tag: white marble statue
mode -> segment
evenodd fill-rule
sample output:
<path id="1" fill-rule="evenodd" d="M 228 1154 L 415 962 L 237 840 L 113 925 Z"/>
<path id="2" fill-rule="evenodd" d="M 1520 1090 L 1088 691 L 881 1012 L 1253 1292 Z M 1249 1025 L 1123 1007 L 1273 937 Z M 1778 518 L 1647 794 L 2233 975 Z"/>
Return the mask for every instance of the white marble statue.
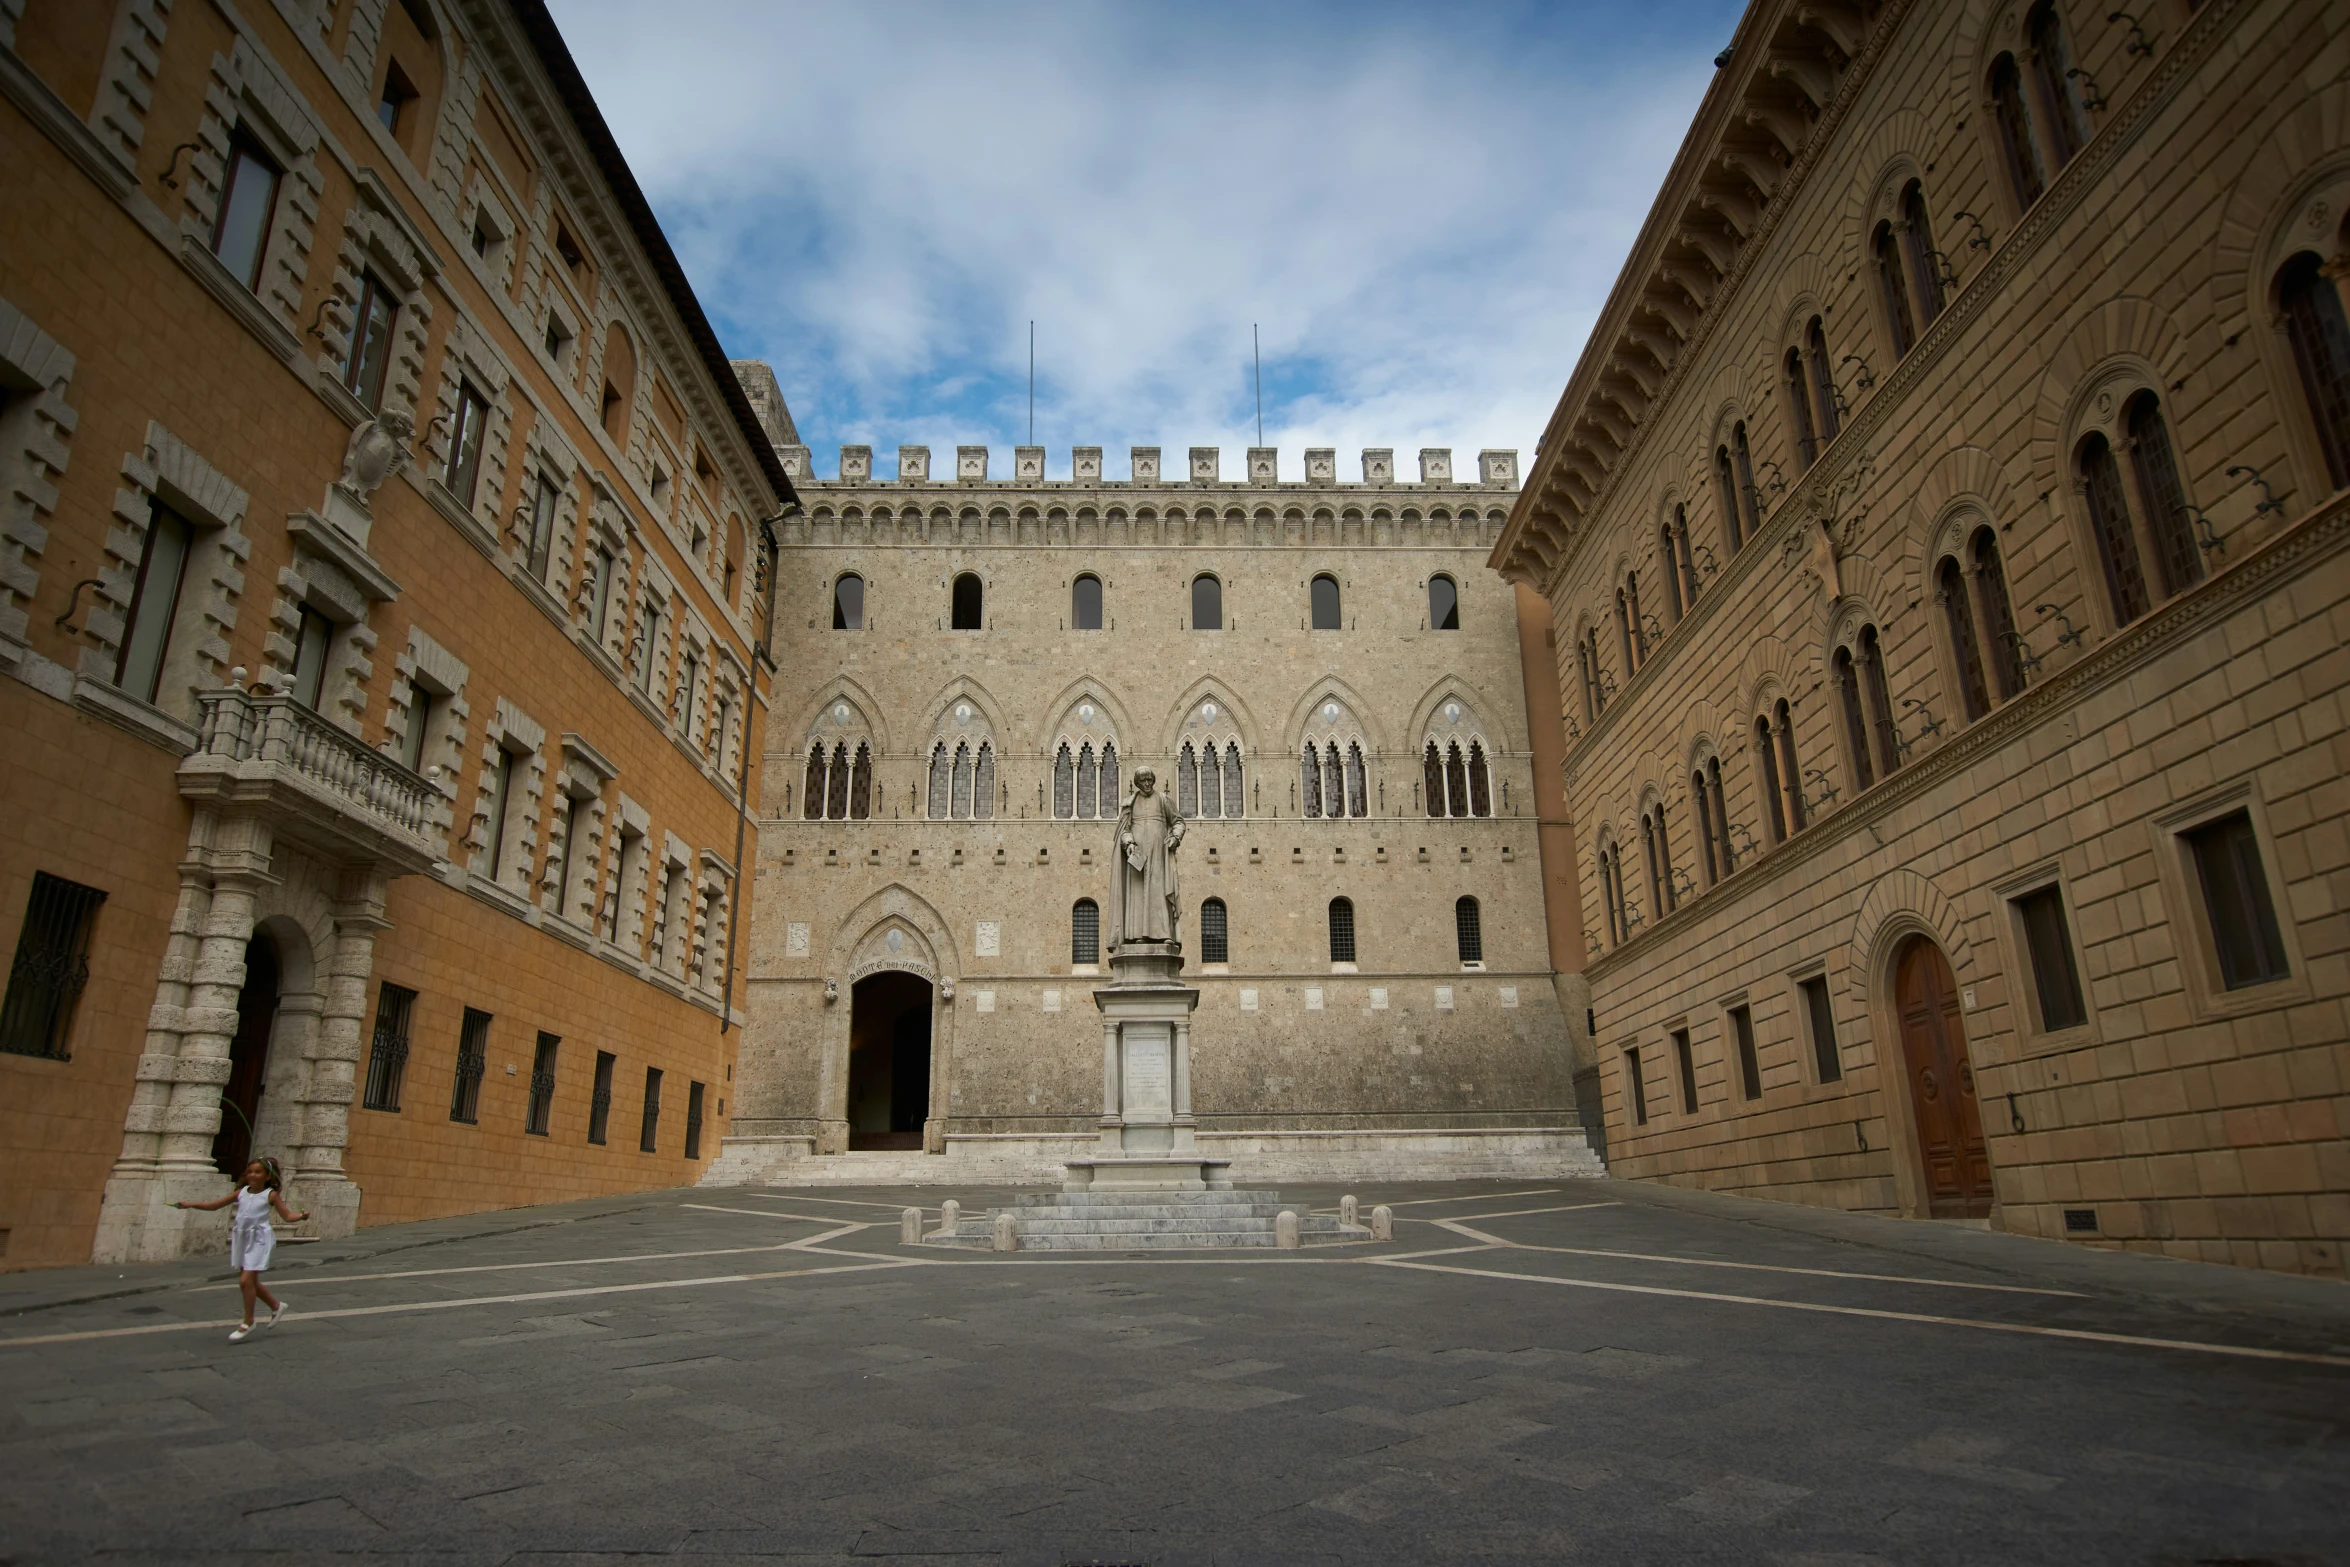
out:
<path id="1" fill-rule="evenodd" d="M 1178 890 L 1175 854 L 1185 832 L 1185 822 L 1171 801 L 1157 791 L 1155 773 L 1146 767 L 1133 774 L 1133 792 L 1118 819 L 1117 838 L 1119 861 L 1112 947 L 1128 941 L 1175 943 L 1178 939 Z"/>

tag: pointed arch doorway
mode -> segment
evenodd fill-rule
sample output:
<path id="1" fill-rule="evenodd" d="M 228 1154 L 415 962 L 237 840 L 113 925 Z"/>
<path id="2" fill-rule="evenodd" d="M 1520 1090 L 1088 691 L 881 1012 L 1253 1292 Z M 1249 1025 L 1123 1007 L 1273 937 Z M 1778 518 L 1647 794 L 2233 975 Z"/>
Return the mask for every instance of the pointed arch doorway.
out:
<path id="1" fill-rule="evenodd" d="M 849 1150 L 922 1150 L 931 1094 L 931 1032 L 934 991 L 930 981 L 911 973 L 891 969 L 859 979 L 852 987 L 847 1108 Z"/>
<path id="2" fill-rule="evenodd" d="M 1956 983 L 1948 962 L 1933 941 L 1916 935 L 1899 947 L 1894 962 L 1895 1008 L 1921 1158 L 1927 1211 L 1934 1218 L 1981 1218 L 1989 1215 L 1993 1200 L 1992 1179 Z"/>

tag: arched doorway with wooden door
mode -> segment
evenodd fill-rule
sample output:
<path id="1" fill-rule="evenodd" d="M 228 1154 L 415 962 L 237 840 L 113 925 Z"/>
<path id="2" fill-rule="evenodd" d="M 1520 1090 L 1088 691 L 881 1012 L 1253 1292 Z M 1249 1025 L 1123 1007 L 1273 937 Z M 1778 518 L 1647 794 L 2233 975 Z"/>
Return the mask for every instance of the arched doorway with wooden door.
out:
<path id="1" fill-rule="evenodd" d="M 1923 1206 L 1933 1218 L 1981 1218 L 1989 1216 L 1993 1201 L 1992 1177 L 1956 981 L 1947 959 L 1934 941 L 1922 935 L 1909 937 L 1897 950 L 1893 964 L 1894 1006 L 1923 1176 Z"/>
<path id="2" fill-rule="evenodd" d="M 847 1108 L 850 1150 L 922 1150 L 931 1097 L 931 1043 L 934 990 L 929 981 L 915 974 L 892 970 L 869 975 L 852 985 Z"/>
<path id="3" fill-rule="evenodd" d="M 245 977 L 238 997 L 237 1026 L 230 1043 L 228 1076 L 221 1093 L 220 1125 L 211 1150 L 215 1166 L 234 1179 L 254 1155 L 254 1126 L 260 1114 L 269 1061 L 269 1048 L 277 1017 L 281 972 L 277 942 L 266 930 L 256 929 L 245 950 Z"/>

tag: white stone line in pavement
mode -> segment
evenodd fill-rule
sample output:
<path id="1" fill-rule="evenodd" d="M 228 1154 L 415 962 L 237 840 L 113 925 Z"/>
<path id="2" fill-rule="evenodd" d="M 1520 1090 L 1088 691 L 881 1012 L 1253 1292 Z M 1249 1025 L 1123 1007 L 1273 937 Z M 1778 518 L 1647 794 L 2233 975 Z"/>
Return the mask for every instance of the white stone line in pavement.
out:
<path id="1" fill-rule="evenodd" d="M 833 1204 L 884 1208 L 894 1212 L 913 1205 L 862 1200 L 829 1198 L 795 1190 L 788 1197 L 763 1191 L 743 1190 L 741 1196 L 766 1200 L 826 1203 Z"/>
<path id="2" fill-rule="evenodd" d="M 1458 1196 L 1417 1199 L 1388 1204 L 1391 1208 L 1452 1202 L 1479 1202 L 1535 1195 L 1558 1195 L 1564 1189 L 1546 1188 L 1494 1194 L 1475 1193 Z"/>
<path id="3" fill-rule="evenodd" d="M 1648 1286 L 1395 1259 L 1360 1258 L 1367 1266 L 1388 1266 L 1456 1275 L 1585 1289 L 1953 1327 L 2146 1348 L 2170 1349 L 2232 1357 L 2311 1364 L 2350 1369 L 2350 1357 L 2224 1344 L 1899 1311 Z"/>
<path id="4" fill-rule="evenodd" d="M 286 1326 L 316 1321 L 577 1298 L 614 1294 L 679 1289 L 921 1266 L 921 1260 L 885 1259 L 841 1266 L 804 1268 L 622 1284 L 576 1287 L 558 1290 L 303 1311 L 289 1309 Z M 0 1338 L 0 1350 L 43 1345 L 196 1330 L 216 1331 L 233 1325 L 226 1319 L 167 1323 L 6 1338 Z"/>
<path id="5" fill-rule="evenodd" d="M 833 1238 L 874 1225 L 857 1222 L 829 1230 L 822 1235 L 774 1245 L 707 1249 L 593 1258 L 542 1260 L 459 1266 L 443 1268 L 320 1276 L 281 1274 L 278 1282 L 300 1288 L 318 1285 L 557 1267 L 588 1267 L 628 1263 L 716 1256 L 772 1253 L 777 1251 L 806 1249 L 822 1239 Z M 757 1215 L 797 1218 L 809 1223 L 837 1225 L 841 1222 L 829 1216 L 769 1215 L 763 1210 Z M 183 1288 L 193 1291 L 229 1287 L 233 1281 L 215 1280 Z"/>
<path id="6" fill-rule="evenodd" d="M 1450 1231 L 1510 1249 L 1655 1262 L 1687 1266 L 1731 1268 L 1812 1276 L 1911 1284 L 1985 1291 L 2082 1298 L 2081 1293 L 2055 1289 L 1809 1268 L 1590 1248 L 1581 1248 L 1509 1241 L 1468 1227 L 1466 1220 L 1425 1220 Z"/>
<path id="7" fill-rule="evenodd" d="M 695 1203 L 683 1203 L 676 1205 L 682 1209 L 687 1209 L 793 1220 L 823 1224 L 836 1224 L 842 1222 L 837 1216 L 815 1216 L 770 1210 L 754 1210 Z M 857 1227 L 871 1227 L 870 1223 L 860 1221 Z"/>
<path id="8" fill-rule="evenodd" d="M 1527 1209 L 1434 1219 L 1411 1218 L 1411 1222 L 1422 1222 L 1440 1225 L 1451 1225 L 1478 1222 L 1508 1217 L 1577 1211 L 1588 1209 L 1621 1206 L 1621 1201 L 1612 1201 Z"/>

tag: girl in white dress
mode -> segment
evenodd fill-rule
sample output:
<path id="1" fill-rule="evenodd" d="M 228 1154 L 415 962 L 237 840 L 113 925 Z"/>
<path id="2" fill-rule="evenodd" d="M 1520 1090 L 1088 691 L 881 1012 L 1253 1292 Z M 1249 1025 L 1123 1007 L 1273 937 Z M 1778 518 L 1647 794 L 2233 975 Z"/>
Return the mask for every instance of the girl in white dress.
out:
<path id="1" fill-rule="evenodd" d="M 275 1236 L 268 1217 L 272 1208 L 290 1223 L 305 1221 L 310 1215 L 288 1211 L 282 1199 L 282 1175 L 275 1160 L 263 1158 L 248 1163 L 241 1183 L 226 1196 L 208 1203 L 174 1202 L 173 1207 L 212 1212 L 235 1202 L 236 1210 L 230 1234 L 230 1256 L 238 1272 L 243 1305 L 243 1321 L 230 1335 L 231 1342 L 242 1342 L 253 1330 L 256 1299 L 272 1307 L 268 1325 L 275 1325 L 284 1312 L 284 1305 L 260 1280 L 274 1250 Z"/>

